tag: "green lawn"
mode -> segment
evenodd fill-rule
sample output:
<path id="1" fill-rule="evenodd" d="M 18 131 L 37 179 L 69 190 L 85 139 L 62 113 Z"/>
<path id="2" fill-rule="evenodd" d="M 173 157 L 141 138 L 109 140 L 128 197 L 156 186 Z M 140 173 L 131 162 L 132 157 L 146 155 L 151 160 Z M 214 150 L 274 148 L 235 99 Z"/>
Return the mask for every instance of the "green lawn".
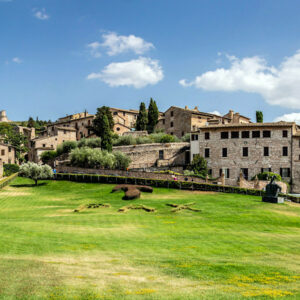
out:
<path id="1" fill-rule="evenodd" d="M 18 178 L 0 192 L 0 299 L 275 299 L 300 299 L 300 204 L 274 204 L 262 203 L 259 197 L 230 194 L 207 193 L 162 189 L 155 189 L 153 194 L 143 193 L 141 199 L 130 201 L 122 200 L 123 192 L 110 194 L 113 185 L 47 181 L 37 187 L 30 187 L 31 180 Z M 200 208 L 201 212 L 185 210 L 173 213 L 167 203 L 184 203 L 195 202 L 194 208 Z M 132 203 L 157 208 L 155 213 L 138 210 L 132 210 L 125 213 L 118 212 L 118 208 Z M 110 203 L 110 208 L 87 209 L 77 213 L 73 210 L 90 203 Z"/>

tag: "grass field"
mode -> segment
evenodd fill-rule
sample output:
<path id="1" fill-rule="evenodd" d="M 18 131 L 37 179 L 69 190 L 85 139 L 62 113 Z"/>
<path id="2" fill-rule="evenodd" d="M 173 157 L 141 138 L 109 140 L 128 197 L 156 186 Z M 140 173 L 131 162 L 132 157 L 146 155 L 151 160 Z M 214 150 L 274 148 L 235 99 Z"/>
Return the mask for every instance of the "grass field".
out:
<path id="1" fill-rule="evenodd" d="M 123 192 L 111 194 L 112 185 L 48 181 L 37 187 L 28 186 L 33 182 L 26 179 L 18 178 L 0 192 L 0 299 L 275 299 L 300 299 L 300 204 L 263 204 L 259 197 L 230 194 L 221 194 L 161 189 L 155 189 L 153 194 L 144 193 L 140 199 L 132 201 L 122 201 Z M 142 204 L 155 208 L 157 212 L 148 212 L 140 210 L 131 210 L 125 213 L 118 212 L 118 208 L 132 203 Z M 202 212 L 184 210 L 173 213 L 167 203 L 182 204 L 196 201 L 194 206 Z M 112 207 L 81 210 L 78 214 L 74 210 L 90 203 L 109 203 Z"/>

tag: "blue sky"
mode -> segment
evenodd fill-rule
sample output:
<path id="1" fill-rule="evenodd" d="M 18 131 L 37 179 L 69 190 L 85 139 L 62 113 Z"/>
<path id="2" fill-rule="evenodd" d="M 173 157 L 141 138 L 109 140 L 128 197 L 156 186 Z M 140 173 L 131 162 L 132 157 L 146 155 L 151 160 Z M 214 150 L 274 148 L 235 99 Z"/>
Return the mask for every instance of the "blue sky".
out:
<path id="1" fill-rule="evenodd" d="M 10 120 L 25 120 L 30 116 L 54 120 L 64 115 L 85 110 L 94 113 L 97 107 L 104 105 L 125 108 L 138 108 L 140 101 L 148 102 L 151 96 L 157 101 L 160 110 L 164 111 L 171 105 L 195 107 L 204 112 L 220 111 L 224 115 L 230 108 L 254 119 L 255 110 L 263 110 L 267 122 L 278 118 L 288 120 L 300 120 L 300 36 L 299 1 L 249 0 L 224 1 L 204 0 L 106 0 L 0 0 L 0 109 L 6 109 Z"/>

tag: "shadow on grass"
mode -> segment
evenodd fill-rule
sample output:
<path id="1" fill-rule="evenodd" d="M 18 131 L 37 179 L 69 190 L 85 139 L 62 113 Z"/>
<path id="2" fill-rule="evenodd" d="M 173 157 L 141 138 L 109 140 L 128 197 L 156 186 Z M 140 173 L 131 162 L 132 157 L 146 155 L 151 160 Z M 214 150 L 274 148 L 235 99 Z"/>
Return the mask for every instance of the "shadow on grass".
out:
<path id="1" fill-rule="evenodd" d="M 38 183 L 38 185 L 33 184 L 35 183 L 31 184 L 13 184 L 9 186 L 17 188 L 28 187 L 37 187 L 46 185 L 49 183 L 43 182 L 42 183 Z"/>

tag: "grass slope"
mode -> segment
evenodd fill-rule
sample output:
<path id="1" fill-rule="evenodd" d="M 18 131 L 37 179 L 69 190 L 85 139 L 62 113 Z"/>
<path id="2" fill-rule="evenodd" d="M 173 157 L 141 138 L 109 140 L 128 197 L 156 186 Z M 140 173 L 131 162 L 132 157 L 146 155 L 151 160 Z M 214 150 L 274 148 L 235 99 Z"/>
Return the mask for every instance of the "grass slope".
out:
<path id="1" fill-rule="evenodd" d="M 111 194 L 112 185 L 51 181 L 37 187 L 30 187 L 31 180 L 18 178 L 0 192 L 0 299 L 274 299 L 299 299 L 300 261 L 300 206 L 295 204 L 274 204 L 262 203 L 259 197 L 228 194 L 219 194 L 160 189 L 155 189 L 153 194 L 143 193 L 141 199 L 130 201 L 122 200 L 123 192 Z M 125 213 L 118 212 L 119 208 L 132 203 L 144 205 L 155 208 L 157 212 L 151 213 L 140 210 L 131 210 Z M 186 210 L 173 213 L 167 203 L 181 204 L 196 202 L 193 207 L 202 210 L 198 212 Z M 75 214 L 74 209 L 88 203 L 109 203 L 112 207 L 106 208 L 87 209 Z"/>

